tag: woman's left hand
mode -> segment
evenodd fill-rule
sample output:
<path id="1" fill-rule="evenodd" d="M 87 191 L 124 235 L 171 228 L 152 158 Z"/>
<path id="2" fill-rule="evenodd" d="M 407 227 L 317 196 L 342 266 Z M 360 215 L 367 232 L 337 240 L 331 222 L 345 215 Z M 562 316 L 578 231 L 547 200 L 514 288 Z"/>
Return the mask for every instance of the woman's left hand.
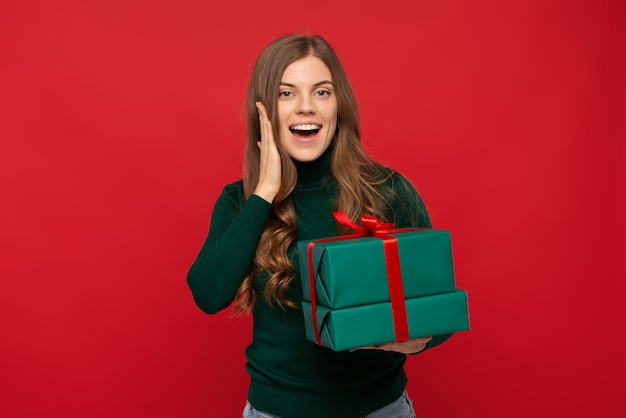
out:
<path id="1" fill-rule="evenodd" d="M 401 342 L 394 342 L 383 344 L 371 346 L 362 347 L 354 350 L 369 349 L 377 349 L 387 351 L 391 351 L 398 352 L 404 354 L 415 354 L 425 349 L 428 342 L 432 340 L 432 337 L 425 337 L 421 338 L 417 338 L 408 340 Z"/>

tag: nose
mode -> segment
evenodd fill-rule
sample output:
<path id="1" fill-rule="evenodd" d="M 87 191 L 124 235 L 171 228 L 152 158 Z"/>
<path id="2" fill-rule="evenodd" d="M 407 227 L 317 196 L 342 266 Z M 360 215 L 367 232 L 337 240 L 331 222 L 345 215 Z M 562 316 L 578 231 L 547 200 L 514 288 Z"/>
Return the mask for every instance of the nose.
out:
<path id="1" fill-rule="evenodd" d="M 302 114 L 315 114 L 316 110 L 315 109 L 314 103 L 311 97 L 304 95 L 305 96 L 301 96 L 297 109 L 297 113 Z"/>

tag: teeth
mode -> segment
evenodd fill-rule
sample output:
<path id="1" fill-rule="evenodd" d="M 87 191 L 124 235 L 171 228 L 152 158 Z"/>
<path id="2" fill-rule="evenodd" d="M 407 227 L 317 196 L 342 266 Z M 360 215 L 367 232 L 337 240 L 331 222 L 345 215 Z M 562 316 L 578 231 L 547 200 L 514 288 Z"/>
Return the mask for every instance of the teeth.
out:
<path id="1" fill-rule="evenodd" d="M 319 130 L 321 128 L 319 125 L 313 124 L 302 124 L 300 125 L 296 125 L 291 127 L 292 130 L 317 130 L 315 129 Z"/>

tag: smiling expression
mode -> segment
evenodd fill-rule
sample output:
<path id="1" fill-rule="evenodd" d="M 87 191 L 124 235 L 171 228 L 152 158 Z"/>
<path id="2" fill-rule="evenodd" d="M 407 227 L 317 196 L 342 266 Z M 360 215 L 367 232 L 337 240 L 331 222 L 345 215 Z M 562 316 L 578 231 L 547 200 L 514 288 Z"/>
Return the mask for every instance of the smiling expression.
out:
<path id="1" fill-rule="evenodd" d="M 320 157 L 331 143 L 336 131 L 338 109 L 334 86 L 330 71 L 323 61 L 313 56 L 308 56 L 293 62 L 287 66 L 282 75 L 277 105 L 279 126 L 279 142 L 290 157 L 298 161 L 305 162 L 313 161 Z"/>

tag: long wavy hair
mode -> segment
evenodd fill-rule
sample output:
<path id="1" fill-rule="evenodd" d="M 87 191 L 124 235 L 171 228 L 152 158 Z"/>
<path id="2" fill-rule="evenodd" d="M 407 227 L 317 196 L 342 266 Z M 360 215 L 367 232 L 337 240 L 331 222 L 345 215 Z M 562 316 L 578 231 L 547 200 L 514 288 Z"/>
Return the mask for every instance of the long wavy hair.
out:
<path id="1" fill-rule="evenodd" d="M 265 48 L 256 61 L 249 84 L 246 107 L 247 125 L 247 137 L 244 170 L 244 192 L 247 200 L 258 185 L 260 165 L 260 152 L 256 142 L 260 139 L 259 115 L 255 104 L 258 100 L 265 104 L 273 127 L 274 137 L 278 138 L 277 100 L 279 96 L 279 87 L 283 71 L 293 62 L 311 55 L 323 61 L 330 71 L 337 95 L 338 117 L 336 132 L 332 140 L 334 149 L 331 164 L 331 171 L 338 188 L 337 210 L 346 212 L 351 219 L 356 220 L 366 213 L 385 219 L 385 202 L 377 186 L 389 179 L 392 172 L 369 158 L 364 151 L 361 144 L 357 104 L 347 76 L 338 57 L 330 45 L 321 36 L 287 35 L 274 41 Z M 264 297 L 271 307 L 275 304 L 284 309 L 297 306 L 286 294 L 296 274 L 288 255 L 288 248 L 297 240 L 296 218 L 291 196 L 297 182 L 297 172 L 294 163 L 277 140 L 277 147 L 281 156 L 282 174 L 280 189 L 273 202 L 273 208 L 259 242 L 251 270 L 237 291 L 235 313 L 249 311 L 253 308 L 257 297 L 254 287 L 254 281 L 264 269 L 271 275 L 264 289 Z M 338 225 L 338 234 L 346 233 L 345 227 Z"/>

